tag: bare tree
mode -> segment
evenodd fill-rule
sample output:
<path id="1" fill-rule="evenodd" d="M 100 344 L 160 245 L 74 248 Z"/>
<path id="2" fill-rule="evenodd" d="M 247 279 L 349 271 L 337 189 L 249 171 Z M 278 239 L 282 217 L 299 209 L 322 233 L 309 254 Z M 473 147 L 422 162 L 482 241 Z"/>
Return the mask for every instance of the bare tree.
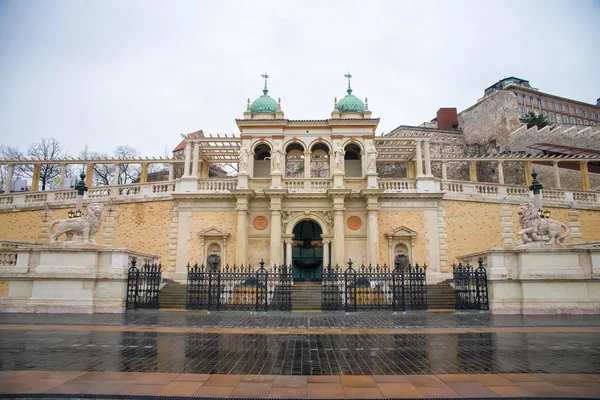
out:
<path id="1" fill-rule="evenodd" d="M 25 158 L 24 154 L 17 148 L 8 146 L 0 145 L 0 158 L 5 159 L 11 159 L 13 160 Z M 9 184 L 7 183 L 8 174 L 8 164 L 0 165 L 0 186 L 2 193 L 5 189 L 5 185 Z M 12 178 L 13 180 L 22 178 L 25 174 L 24 173 L 24 166 L 18 164 L 14 166 Z"/>
<path id="2" fill-rule="evenodd" d="M 133 164 L 121 164 L 119 171 L 118 184 L 126 184 L 134 182 L 139 181 L 141 170 L 139 165 L 131 165 Z M 120 159 L 124 159 L 139 158 L 139 151 L 129 146 L 123 145 L 125 146 L 118 146 L 115 151 L 115 156 Z"/>
<path id="3" fill-rule="evenodd" d="M 114 169 L 111 164 L 94 164 L 93 172 L 94 170 L 93 182 L 94 186 L 107 186 L 112 184 L 114 175 Z M 89 150 L 89 145 L 90 144 L 86 143 L 83 150 L 80 152 L 79 157 L 83 159 L 107 159 L 108 155 L 104 153 L 93 152 Z"/>

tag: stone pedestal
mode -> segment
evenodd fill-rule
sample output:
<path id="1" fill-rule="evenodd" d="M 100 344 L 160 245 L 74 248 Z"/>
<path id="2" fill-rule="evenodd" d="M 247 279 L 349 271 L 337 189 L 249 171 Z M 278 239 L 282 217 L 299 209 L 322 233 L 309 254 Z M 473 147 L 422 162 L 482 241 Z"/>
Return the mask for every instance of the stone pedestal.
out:
<path id="1" fill-rule="evenodd" d="M 176 192 L 189 192 L 194 193 L 198 192 L 198 177 L 183 177 L 179 180 L 179 184 L 176 188 Z"/>
<path id="2" fill-rule="evenodd" d="M 0 271 L 0 280 L 9 282 L 8 295 L 0 299 L 0 312 L 55 313 L 124 313 L 125 303 L 128 271 L 133 257 L 137 258 L 139 267 L 145 263 L 151 263 L 156 259 L 155 255 L 133 252 L 127 249 L 109 249 L 98 247 L 82 247 L 58 248 L 48 247 L 10 249 L 17 254 L 16 266 L 3 267 Z"/>
<path id="3" fill-rule="evenodd" d="M 461 262 L 477 266 L 477 258 L 482 257 L 487 271 L 490 312 L 498 314 L 600 314 L 600 242 L 569 247 L 551 247 L 539 249 L 492 249 L 459 257 Z"/>
<path id="4" fill-rule="evenodd" d="M 418 193 L 429 192 L 439 192 L 439 187 L 436 183 L 435 178 L 432 176 L 421 175 L 423 176 L 417 176 L 417 181 L 416 183 L 417 187 L 417 191 Z"/>

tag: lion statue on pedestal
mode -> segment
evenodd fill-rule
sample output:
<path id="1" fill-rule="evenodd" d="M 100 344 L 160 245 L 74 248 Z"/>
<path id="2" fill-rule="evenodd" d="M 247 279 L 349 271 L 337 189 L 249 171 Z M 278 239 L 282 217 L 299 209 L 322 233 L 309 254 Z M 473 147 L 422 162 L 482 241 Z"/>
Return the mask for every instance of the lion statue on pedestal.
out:
<path id="1" fill-rule="evenodd" d="M 522 229 L 518 234 L 522 236 L 522 241 L 517 242 L 516 245 L 520 246 L 535 242 L 539 242 L 548 245 L 565 245 L 565 239 L 570 233 L 569 227 L 564 223 L 550 219 L 541 218 L 538 213 L 533 204 L 520 204 L 518 211 L 518 216 Z M 565 228 L 565 233 L 561 235 L 561 228 Z M 542 237 L 546 235 L 548 237 L 547 241 Z"/>
<path id="2" fill-rule="evenodd" d="M 51 234 L 50 243 L 56 243 L 58 237 L 65 233 L 66 237 L 65 244 L 86 244 L 95 243 L 95 235 L 99 230 L 101 223 L 101 217 L 103 205 L 98 203 L 94 203 L 89 205 L 81 217 L 53 221 L 50 225 L 50 232 Z M 55 232 L 54 225 L 58 225 Z"/>

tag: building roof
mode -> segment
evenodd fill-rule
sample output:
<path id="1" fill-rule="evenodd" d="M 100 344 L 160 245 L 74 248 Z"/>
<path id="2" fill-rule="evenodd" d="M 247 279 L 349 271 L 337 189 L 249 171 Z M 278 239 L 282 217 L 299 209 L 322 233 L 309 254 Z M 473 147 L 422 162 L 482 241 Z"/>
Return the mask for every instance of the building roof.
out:
<path id="1" fill-rule="evenodd" d="M 204 137 L 203 131 L 202 130 L 198 130 L 198 131 L 193 132 L 188 135 L 186 135 L 190 138 L 197 138 Z M 172 151 L 174 152 L 182 150 L 185 148 L 185 139 L 183 139 Z"/>

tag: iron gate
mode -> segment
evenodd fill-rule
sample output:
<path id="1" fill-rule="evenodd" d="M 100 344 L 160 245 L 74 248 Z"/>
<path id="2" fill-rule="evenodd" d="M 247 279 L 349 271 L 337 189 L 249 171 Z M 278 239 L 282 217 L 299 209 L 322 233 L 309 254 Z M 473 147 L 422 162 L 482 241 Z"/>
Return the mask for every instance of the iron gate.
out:
<path id="1" fill-rule="evenodd" d="M 132 266 L 128 269 L 128 280 L 127 287 L 126 310 L 134 310 L 138 308 L 159 308 L 159 292 L 162 276 L 161 265 L 153 264 L 144 264 L 139 270 L 136 266 L 137 261 L 134 257 L 131 262 Z"/>
<path id="2" fill-rule="evenodd" d="M 395 268 L 392 270 L 386 266 L 366 266 L 362 265 L 355 269 L 350 259 L 348 267 L 344 272 L 339 266 L 324 268 L 322 279 L 322 310 L 326 311 L 335 310 L 343 310 L 347 312 L 378 310 L 391 310 L 395 311 L 416 310 L 427 310 L 426 275 L 426 264 L 421 267 L 417 264 L 413 266 L 402 267 L 400 261 L 396 262 Z"/>
<path id="3" fill-rule="evenodd" d="M 264 266 L 265 262 L 261 260 L 259 269 L 255 271 L 251 265 L 238 267 L 234 265 L 233 267 L 226 266 L 219 270 L 215 263 L 212 267 L 198 266 L 188 266 L 186 304 L 186 309 L 205 309 L 211 311 L 291 311 L 292 307 L 291 293 L 292 287 L 292 274 L 291 267 L 285 265 L 274 266 L 268 271 Z"/>
<path id="4" fill-rule="evenodd" d="M 456 309 L 466 309 L 489 310 L 487 282 L 487 275 L 486 270 L 483 266 L 483 260 L 480 256 L 478 260 L 479 267 L 475 269 L 469 264 L 464 266 L 460 262 L 458 266 L 453 265 L 454 289 L 456 300 Z"/>

